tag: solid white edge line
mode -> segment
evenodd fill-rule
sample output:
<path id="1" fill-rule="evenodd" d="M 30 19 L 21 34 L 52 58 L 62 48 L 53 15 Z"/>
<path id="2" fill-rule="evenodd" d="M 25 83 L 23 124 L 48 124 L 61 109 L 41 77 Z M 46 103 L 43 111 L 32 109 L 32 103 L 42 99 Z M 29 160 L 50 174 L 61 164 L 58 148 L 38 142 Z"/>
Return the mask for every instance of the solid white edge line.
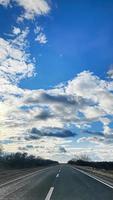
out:
<path id="1" fill-rule="evenodd" d="M 26 178 L 30 176 L 32 176 L 38 173 L 38 172 L 42 172 L 47 170 L 52 167 L 49 167 L 45 169 L 37 170 L 38 171 L 32 172 L 27 174 L 23 176 L 21 176 L 17 178 L 12 180 L 10 180 L 11 181 L 5 182 L 6 183 L 0 184 L 0 188 L 3 187 L 9 184 L 19 180 L 23 179 L 23 178 Z M 52 166 L 53 167 L 53 166 Z"/>
<path id="2" fill-rule="evenodd" d="M 54 187 L 51 187 L 45 199 L 46 200 L 50 200 L 51 197 L 54 189 Z"/>
<path id="3" fill-rule="evenodd" d="M 94 179 L 103 184 L 113 189 L 113 186 L 105 182 L 100 179 L 96 178 L 96 177 L 89 174 L 90 173 L 84 172 L 84 171 L 77 168 L 72 167 L 73 169 L 79 171 L 84 174 L 88 176 L 93 179 Z"/>

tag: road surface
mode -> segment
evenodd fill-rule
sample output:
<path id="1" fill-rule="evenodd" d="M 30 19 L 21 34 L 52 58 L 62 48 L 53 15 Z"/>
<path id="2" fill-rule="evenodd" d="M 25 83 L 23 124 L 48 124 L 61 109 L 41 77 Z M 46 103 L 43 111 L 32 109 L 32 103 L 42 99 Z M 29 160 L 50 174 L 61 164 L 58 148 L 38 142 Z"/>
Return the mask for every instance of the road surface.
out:
<path id="1" fill-rule="evenodd" d="M 4 184 L 0 185 L 0 200 L 113 200 L 113 188 L 108 185 L 106 185 L 102 182 L 100 182 L 92 177 L 89 177 L 88 175 L 81 172 L 67 165 L 57 165 L 59 166 L 55 166 L 44 169 L 36 172 L 30 173 L 30 174 L 14 180 L 8 182 Z"/>

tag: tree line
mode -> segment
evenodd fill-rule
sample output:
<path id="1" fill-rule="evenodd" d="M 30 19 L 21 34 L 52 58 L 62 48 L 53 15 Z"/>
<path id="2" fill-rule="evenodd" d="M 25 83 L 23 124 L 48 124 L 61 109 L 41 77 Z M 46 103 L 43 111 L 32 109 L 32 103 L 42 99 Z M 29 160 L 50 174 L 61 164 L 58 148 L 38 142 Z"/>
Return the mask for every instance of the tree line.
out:
<path id="1" fill-rule="evenodd" d="M 87 155 L 83 155 L 78 158 L 75 158 L 71 160 L 68 161 L 68 164 L 80 166 L 93 167 L 91 168 L 102 169 L 109 170 L 113 170 L 113 162 L 101 161 L 92 161 Z"/>
<path id="2" fill-rule="evenodd" d="M 0 155 L 0 167 L 9 168 L 28 168 L 35 167 L 44 166 L 55 165 L 59 163 L 56 161 L 55 161 L 48 159 L 44 159 L 40 157 L 37 157 L 33 155 L 29 155 L 26 153 L 22 153 L 18 152 L 16 153 L 6 154 Z"/>

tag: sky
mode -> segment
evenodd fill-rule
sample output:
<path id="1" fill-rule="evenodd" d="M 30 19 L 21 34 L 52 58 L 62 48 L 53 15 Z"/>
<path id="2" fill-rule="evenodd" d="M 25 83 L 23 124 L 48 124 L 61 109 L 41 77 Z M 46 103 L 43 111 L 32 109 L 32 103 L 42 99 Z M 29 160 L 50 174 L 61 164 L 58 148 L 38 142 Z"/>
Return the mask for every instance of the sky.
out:
<path id="1" fill-rule="evenodd" d="M 10 153 L 18 151 L 64 162 L 68 160 L 85 154 L 93 160 L 106 160 L 113 161 L 113 0 L 72 0 L 68 1 L 62 0 L 0 0 L 0 143 L 3 147 L 4 152 Z"/>

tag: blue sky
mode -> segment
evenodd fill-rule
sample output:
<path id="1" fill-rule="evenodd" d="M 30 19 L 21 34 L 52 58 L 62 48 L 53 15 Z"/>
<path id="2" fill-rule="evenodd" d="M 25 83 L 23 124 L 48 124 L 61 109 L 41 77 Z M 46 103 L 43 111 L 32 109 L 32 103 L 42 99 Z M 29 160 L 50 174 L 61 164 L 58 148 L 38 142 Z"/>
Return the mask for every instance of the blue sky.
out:
<path id="1" fill-rule="evenodd" d="M 69 3 L 65 3 L 65 1 L 58 1 L 56 7 L 53 5 L 54 8 L 51 13 L 47 18 L 40 18 L 39 23 L 43 24 L 48 40 L 48 44 L 44 47 L 39 47 L 35 46 L 34 55 L 36 58 L 39 51 L 42 56 L 39 56 L 39 61 L 38 76 L 34 81 L 34 85 L 38 86 L 39 88 L 53 86 L 59 83 L 59 82 L 66 81 L 73 78 L 76 74 L 84 70 L 88 70 L 92 71 L 101 77 L 106 79 L 106 70 L 107 72 L 109 67 L 113 62 L 113 45 L 112 41 L 113 29 L 112 23 L 113 19 L 113 12 L 112 14 L 113 6 L 112 1 L 101 1 L 94 3 L 91 1 L 73 1 Z M 25 86 L 28 84 L 28 81 L 24 82 Z M 32 82 L 31 87 L 32 89 Z"/>
<path id="2" fill-rule="evenodd" d="M 108 159 L 109 152 L 111 152 L 113 140 L 113 80 L 113 1 L 89 0 L 84 1 L 73 0 L 69 1 L 59 0 L 48 1 L 44 0 L 0 0 L 0 82 L 1 86 L 0 93 L 0 112 L 1 136 L 0 140 L 6 152 L 21 151 L 27 151 L 28 153 L 39 154 L 43 157 L 54 158 L 65 161 L 71 158 L 85 153 L 93 159 L 104 160 Z M 32 145 L 33 149 L 28 149 L 27 145 Z M 64 147 L 65 151 L 60 152 Z M 109 159 L 112 159 L 112 154 Z"/>

